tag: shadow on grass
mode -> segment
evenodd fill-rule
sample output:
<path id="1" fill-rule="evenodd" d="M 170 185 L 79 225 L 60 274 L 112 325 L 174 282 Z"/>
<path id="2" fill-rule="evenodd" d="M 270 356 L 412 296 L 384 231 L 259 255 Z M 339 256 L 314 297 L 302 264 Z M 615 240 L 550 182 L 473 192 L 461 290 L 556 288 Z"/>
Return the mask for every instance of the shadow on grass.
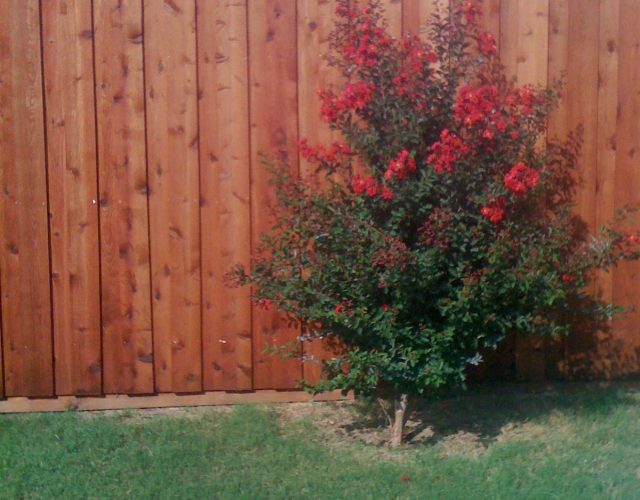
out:
<path id="1" fill-rule="evenodd" d="M 604 384 L 578 382 L 532 384 L 504 383 L 483 384 L 471 388 L 466 393 L 447 396 L 437 400 L 414 401 L 406 428 L 405 441 L 410 444 L 459 448 L 462 454 L 476 454 L 496 441 L 516 436 L 525 437 L 527 433 L 544 432 L 544 425 L 553 415 L 558 415 L 589 420 L 604 416 L 620 407 L 631 405 L 637 406 L 640 401 L 633 391 L 639 385 L 630 383 Z M 354 439 L 377 445 L 385 445 L 387 437 L 384 416 L 373 403 L 361 402 L 357 406 L 359 416 L 353 421 L 342 425 L 342 432 Z"/>

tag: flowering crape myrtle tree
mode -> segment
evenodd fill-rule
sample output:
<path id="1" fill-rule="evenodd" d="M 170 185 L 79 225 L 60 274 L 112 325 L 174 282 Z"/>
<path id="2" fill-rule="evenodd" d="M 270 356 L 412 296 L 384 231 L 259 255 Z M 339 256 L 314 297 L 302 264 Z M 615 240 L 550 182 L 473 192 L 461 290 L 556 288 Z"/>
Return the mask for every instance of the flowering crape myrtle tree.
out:
<path id="1" fill-rule="evenodd" d="M 479 30 L 480 4 L 476 1 L 454 1 L 449 15 L 431 18 L 428 42 L 409 35 L 397 41 L 388 34 L 377 1 L 356 9 L 345 0 L 338 0 L 329 61 L 345 75 L 343 88 L 321 90 L 321 119 L 340 132 L 344 142 L 315 146 L 302 139 L 299 153 L 316 168 L 316 175 L 303 182 L 293 178 L 275 161 L 271 165 L 278 202 L 273 230 L 264 236 L 250 272 L 238 266 L 229 275 L 236 285 L 253 285 L 254 300 L 264 307 L 274 307 L 302 325 L 301 342 L 324 338 L 335 341 L 342 348 L 323 364 L 323 379 L 309 389 L 316 391 L 339 389 L 392 401 L 394 412 L 388 412 L 393 445 L 401 444 L 408 398 L 465 381 L 465 368 L 481 361 L 481 349 L 494 348 L 511 331 L 557 336 L 567 333 L 576 314 L 605 318 L 613 308 L 589 299 L 584 289 L 591 272 L 626 258 L 637 258 L 637 234 L 626 234 L 617 228 L 624 216 L 595 236 L 587 235 L 580 220 L 572 213 L 571 198 L 575 183 L 572 167 L 580 144 L 576 135 L 564 143 L 546 145 L 541 139 L 560 88 L 516 87 L 504 78 L 493 36 Z"/>

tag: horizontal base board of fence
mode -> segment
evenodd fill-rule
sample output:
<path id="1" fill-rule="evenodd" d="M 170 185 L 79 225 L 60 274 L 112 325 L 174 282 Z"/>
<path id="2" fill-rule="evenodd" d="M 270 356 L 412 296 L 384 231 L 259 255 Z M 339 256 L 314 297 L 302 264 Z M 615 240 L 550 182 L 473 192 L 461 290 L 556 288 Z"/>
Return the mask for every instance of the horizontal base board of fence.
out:
<path id="1" fill-rule="evenodd" d="M 351 393 L 345 397 L 338 391 L 315 395 L 315 396 L 300 390 L 292 391 L 261 390 L 252 392 L 229 392 L 217 391 L 194 394 L 181 394 L 167 393 L 144 396 L 112 395 L 101 397 L 87 397 L 65 396 L 48 399 L 33 399 L 21 397 L 17 397 L 0 400 L 0 413 L 48 412 L 63 411 L 85 411 L 153 408 L 184 407 L 225 405 L 252 403 L 284 403 L 345 400 L 354 398 Z"/>

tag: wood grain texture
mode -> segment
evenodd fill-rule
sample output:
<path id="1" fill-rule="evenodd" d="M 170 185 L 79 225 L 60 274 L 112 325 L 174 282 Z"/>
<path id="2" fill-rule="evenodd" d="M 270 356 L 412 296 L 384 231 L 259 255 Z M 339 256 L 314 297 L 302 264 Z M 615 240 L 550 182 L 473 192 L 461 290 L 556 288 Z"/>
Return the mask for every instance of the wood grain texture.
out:
<path id="1" fill-rule="evenodd" d="M 388 33 L 395 38 L 401 38 L 403 31 L 403 0 L 381 0 L 381 5 L 384 10 L 384 18 L 388 27 Z"/>
<path id="2" fill-rule="evenodd" d="M 619 29 L 620 21 L 620 1 L 600 0 L 599 5 L 598 77 L 597 140 L 597 163 L 595 175 L 595 228 L 611 221 L 615 214 L 616 201 L 615 185 L 617 153 L 617 134 L 619 53 L 620 43 Z M 625 368 L 621 366 L 618 346 L 621 341 L 615 330 L 597 332 L 593 338 L 594 345 L 590 352 L 595 372 L 604 377 L 615 377 L 625 372 Z M 602 271 L 597 274 L 595 282 L 597 298 L 611 304 L 614 300 L 614 271 Z M 615 323 L 607 326 L 615 328 Z"/>
<path id="3" fill-rule="evenodd" d="M 546 85 L 548 80 L 549 6 L 548 0 L 515 0 L 501 3 L 500 51 L 508 78 L 515 77 L 518 85 L 532 84 L 537 85 Z M 545 361 L 544 338 L 520 335 L 516 340 L 515 352 L 517 377 L 522 380 L 542 380 L 545 376 Z"/>
<path id="4" fill-rule="evenodd" d="M 51 396 L 54 392 L 53 362 L 51 328 L 51 304 L 49 280 L 49 249 L 48 234 L 45 145 L 43 110 L 39 8 L 37 0 L 11 0 L 0 3 L 0 221 L 1 330 L 2 339 L 0 343 L 4 357 L 4 384 L 0 383 L 0 396 Z"/>
<path id="5" fill-rule="evenodd" d="M 427 24 L 433 13 L 438 12 L 443 13 L 445 8 L 449 5 L 448 0 L 404 0 L 402 12 L 402 29 L 404 34 L 412 34 L 419 35 L 424 39 L 427 33 L 426 28 Z"/>
<path id="6" fill-rule="evenodd" d="M 568 63 L 569 21 L 569 2 L 564 0 L 550 2 L 549 11 L 549 45 L 548 68 L 548 80 L 550 84 L 555 81 L 564 79 Z M 568 346 L 566 336 L 558 339 L 546 339 L 545 353 L 546 371 L 548 376 L 557 378 L 567 376 L 569 368 L 566 356 Z M 565 88 L 555 110 L 548 119 L 548 127 L 547 138 L 550 143 L 566 140 L 568 132 L 567 109 L 568 100 Z"/>
<path id="7" fill-rule="evenodd" d="M 198 53 L 200 100 L 200 159 L 202 194 L 201 222 L 202 226 L 203 362 L 205 390 L 249 390 L 252 386 L 251 313 L 250 292 L 248 288 L 228 288 L 224 282 L 224 274 L 237 264 L 250 266 L 250 170 L 249 131 L 247 9 L 243 2 L 214 2 L 203 0 L 198 2 Z"/>
<path id="8" fill-rule="evenodd" d="M 91 3 L 81 0 L 50 0 L 42 3 L 44 76 L 45 88 L 51 243 L 56 395 L 95 395 L 101 392 L 101 361 L 99 264 L 95 111 L 93 60 L 93 36 Z"/>
<path id="9" fill-rule="evenodd" d="M 38 412 L 85 411 L 93 411 L 119 409 L 169 408 L 174 407 L 249 404 L 285 403 L 353 400 L 353 393 L 343 396 L 340 391 L 336 391 L 315 395 L 300 390 L 290 391 L 263 390 L 252 392 L 227 392 L 219 391 L 196 394 L 177 394 L 173 393 L 131 397 L 123 395 L 112 395 L 104 397 L 82 397 L 66 396 L 50 399 L 31 399 L 20 397 L 11 398 L 6 400 L 0 400 L 0 414 L 11 413 Z"/>
<path id="10" fill-rule="evenodd" d="M 637 207 L 640 201 L 640 122 L 640 43 L 640 3 L 634 0 L 620 0 L 619 13 L 619 32 L 617 120 L 615 180 L 614 193 L 615 209 L 623 208 L 627 204 Z M 613 298 L 615 304 L 629 306 L 636 305 L 635 309 L 619 316 L 614 325 L 614 331 L 609 343 L 609 354 L 612 362 L 611 371 L 613 376 L 638 372 L 638 354 L 640 350 L 640 312 L 637 307 L 640 302 L 640 290 L 638 286 L 640 275 L 640 262 L 624 262 L 614 270 L 614 283 Z M 637 217 L 634 227 L 626 229 L 638 229 Z"/>
<path id="11" fill-rule="evenodd" d="M 155 383 L 157 392 L 193 392 L 202 390 L 200 289 L 199 184 L 195 2 L 186 0 L 144 0 L 144 24 L 149 192 L 150 230 L 154 337 Z"/>
<path id="12" fill-rule="evenodd" d="M 599 0 L 569 0 L 567 63 L 566 69 L 567 81 L 565 91 L 570 98 L 566 104 L 566 114 L 567 127 L 570 131 L 582 127 L 583 142 L 578 161 L 576 173 L 580 182 L 575 197 L 575 209 L 586 224 L 589 233 L 594 234 L 596 230 L 595 208 L 596 196 L 598 106 L 599 7 Z M 577 332 L 567 339 L 567 360 L 569 369 L 577 374 L 591 369 L 597 332 L 584 331 Z M 589 286 L 590 293 L 595 293 L 596 287 L 593 283 Z"/>
<path id="13" fill-rule="evenodd" d="M 104 372 L 104 393 L 149 394 L 154 391 L 153 368 L 147 194 L 144 88 L 142 36 L 142 3 L 138 0 L 95 0 L 94 4 L 98 144 L 100 228 L 102 312 Z"/>
<path id="14" fill-rule="evenodd" d="M 320 120 L 320 100 L 317 94 L 317 90 L 326 88 L 337 89 L 344 79 L 338 70 L 329 66 L 324 56 L 328 51 L 329 34 L 332 29 L 333 13 L 335 9 L 336 0 L 330 0 L 324 3 L 298 0 L 298 99 L 299 129 L 300 137 L 307 139 L 311 145 L 323 144 L 327 145 L 339 139 L 339 134 L 331 130 L 327 124 Z M 303 377 L 307 383 L 317 383 L 321 377 L 322 360 L 332 355 L 323 341 L 315 340 L 303 344 Z M 315 176 L 315 167 L 299 157 L 301 178 L 321 187 L 325 186 L 322 176 Z"/>
<path id="15" fill-rule="evenodd" d="M 273 222 L 269 214 L 275 202 L 275 197 L 265 165 L 261 161 L 261 154 L 276 155 L 289 164 L 292 171 L 297 173 L 297 84 L 296 3 L 289 0 L 256 0 L 251 3 L 252 10 L 249 16 L 249 40 L 251 128 L 251 172 L 252 254 L 257 251 L 261 234 L 269 230 Z M 296 387 L 302 376 L 299 360 L 292 358 L 283 360 L 264 351 L 271 346 L 295 343 L 299 329 L 288 325 L 286 320 L 274 311 L 266 311 L 254 305 L 252 314 L 254 374 L 253 389 L 284 389 Z"/>
<path id="16" fill-rule="evenodd" d="M 500 39 L 500 22 L 501 0 L 484 0 L 482 6 L 482 16 L 480 20 L 480 24 L 482 28 L 493 35 L 497 43 Z"/>
<path id="17" fill-rule="evenodd" d="M 599 25 L 598 72 L 597 152 L 596 187 L 595 220 L 596 227 L 608 222 L 613 218 L 615 211 L 615 178 L 617 151 L 616 143 L 617 121 L 619 54 L 620 40 L 618 31 L 620 20 L 620 5 L 619 1 L 601 0 L 599 13 L 600 19 Z M 603 300 L 609 302 L 613 301 L 613 272 L 600 272 L 597 278 L 598 296 Z"/>

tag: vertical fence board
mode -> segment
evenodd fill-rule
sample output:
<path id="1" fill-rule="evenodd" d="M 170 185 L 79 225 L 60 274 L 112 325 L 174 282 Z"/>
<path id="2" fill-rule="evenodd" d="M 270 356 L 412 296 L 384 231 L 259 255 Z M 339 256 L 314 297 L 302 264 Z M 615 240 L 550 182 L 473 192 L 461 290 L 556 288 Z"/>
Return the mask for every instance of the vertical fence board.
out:
<path id="1" fill-rule="evenodd" d="M 60 395 L 93 395 L 101 393 L 101 366 L 97 184 L 95 117 L 91 3 L 85 1 L 52 0 L 43 2 L 44 77 L 47 114 L 47 140 L 51 236 L 56 393 Z"/>
<path id="2" fill-rule="evenodd" d="M 298 0 L 298 108 L 300 137 L 308 140 L 310 144 L 327 144 L 338 139 L 338 134 L 332 131 L 320 118 L 320 102 L 316 90 L 323 88 L 334 88 L 343 78 L 337 69 L 330 67 L 323 56 L 328 52 L 328 37 L 333 27 L 333 13 L 335 9 L 335 0 L 330 0 L 324 3 L 308 2 L 304 0 Z M 321 374 L 321 361 L 331 354 L 320 339 L 303 344 L 304 352 L 303 375 L 306 382 L 313 383 L 319 381 Z M 310 180 L 314 176 L 315 166 L 300 158 L 300 177 Z M 323 183 L 321 178 L 313 181 Z"/>
<path id="3" fill-rule="evenodd" d="M 267 171 L 261 160 L 260 154 L 277 155 L 287 160 L 293 172 L 297 172 L 297 92 L 296 3 L 290 0 L 257 0 L 251 3 L 252 9 L 249 14 L 250 94 L 251 118 L 251 161 L 252 253 L 256 252 L 261 234 L 270 228 L 272 223 L 269 213 L 275 202 Z M 286 319 L 273 311 L 265 311 L 253 305 L 253 318 L 254 389 L 283 389 L 295 387 L 302 376 L 299 360 L 293 359 L 282 359 L 264 352 L 265 348 L 295 342 L 299 330 L 288 325 Z"/>
<path id="4" fill-rule="evenodd" d="M 500 39 L 500 22 L 501 0 L 484 0 L 482 7 L 482 12 L 483 14 L 480 22 L 483 29 L 492 33 L 497 43 Z"/>
<path id="5" fill-rule="evenodd" d="M 4 349 L 4 392 L 8 396 L 52 396 L 54 389 L 49 272 L 45 145 L 43 113 L 39 8 L 37 0 L 13 0 L 0 2 L 0 233 L 1 319 L 2 340 L 0 348 Z M 3 385 L 0 381 L 0 397 Z"/>
<path id="6" fill-rule="evenodd" d="M 618 30 L 620 19 L 620 4 L 618 0 L 600 0 L 600 9 L 598 90 L 597 131 L 597 151 L 595 220 L 596 228 L 612 220 L 615 212 L 615 179 L 617 151 L 616 142 L 618 90 L 619 47 L 620 43 Z M 611 332 L 600 332 L 597 345 L 597 352 L 594 356 L 599 362 L 599 373 L 607 377 L 617 375 L 617 358 L 612 340 Z M 612 271 L 606 272 L 598 272 L 597 281 L 597 297 L 608 303 L 613 302 L 614 276 Z"/>
<path id="7" fill-rule="evenodd" d="M 627 203 L 637 207 L 640 201 L 640 128 L 640 51 L 640 3 L 635 0 L 620 0 L 619 31 L 620 42 L 618 76 L 618 129 L 616 141 L 615 194 L 615 208 L 623 208 Z M 610 355 L 615 357 L 616 363 L 615 369 L 616 375 L 638 372 L 638 352 L 640 352 L 640 338 L 639 331 L 640 313 L 637 308 L 640 303 L 640 290 L 638 286 L 638 280 L 640 276 L 640 262 L 624 262 L 614 270 L 614 302 L 619 305 L 636 305 L 635 310 L 621 315 L 615 323 L 615 335 L 609 347 Z"/>
<path id="8" fill-rule="evenodd" d="M 598 130 L 596 186 L 597 191 L 596 216 L 596 227 L 611 220 L 614 216 L 615 182 L 615 171 L 617 151 L 616 144 L 618 89 L 619 48 L 620 44 L 618 28 L 620 20 L 620 5 L 618 0 L 600 0 L 599 62 L 598 99 L 598 113 L 597 118 Z M 602 300 L 612 301 L 613 282 L 611 273 L 604 273 L 599 276 L 598 281 Z"/>
<path id="9" fill-rule="evenodd" d="M 205 390 L 247 390 L 252 388 L 251 317 L 250 292 L 248 288 L 227 288 L 222 277 L 238 262 L 248 268 L 250 261 L 250 187 L 248 73 L 247 7 L 241 2 L 214 2 L 199 0 L 198 5 L 198 47 L 200 107 L 200 163 L 202 183 L 202 200 L 201 223 L 202 227 L 203 305 L 203 365 Z"/>
<path id="10" fill-rule="evenodd" d="M 432 15 L 436 12 L 444 13 L 444 7 L 449 4 L 448 0 L 404 0 L 402 12 L 402 30 L 404 34 L 422 35 L 423 39 L 426 34 L 425 28 Z"/>
<path id="11" fill-rule="evenodd" d="M 199 186 L 195 4 L 193 0 L 175 0 L 163 2 L 145 0 L 144 7 L 145 60 L 150 217 L 155 376 L 156 390 L 160 392 L 192 392 L 202 390 L 201 349 L 199 201 Z"/>
<path id="12" fill-rule="evenodd" d="M 100 189 L 99 197 L 101 238 L 101 264 L 104 392 L 134 394 L 154 392 L 153 376 L 147 195 L 143 58 L 142 39 L 142 9 L 140 0 L 94 0 L 98 149 Z"/>
<path id="13" fill-rule="evenodd" d="M 566 104 L 566 117 L 567 127 L 570 132 L 578 127 L 583 127 L 583 142 L 576 171 L 579 181 L 575 199 L 576 210 L 585 222 L 590 233 L 595 231 L 596 173 L 597 149 L 598 81 L 599 2 L 595 0 L 569 0 L 567 64 L 566 69 L 567 81 L 565 91 L 570 98 Z M 568 369 L 577 373 L 586 370 L 591 370 L 593 352 L 596 332 L 588 331 L 579 331 L 567 339 Z M 588 290 L 595 293 L 595 286 L 591 285 Z"/>
<path id="14" fill-rule="evenodd" d="M 501 51 L 508 77 L 515 76 L 519 85 L 528 84 L 547 85 L 548 54 L 549 4 L 548 0 L 518 0 L 514 1 L 501 2 L 501 13 L 504 17 L 500 25 Z M 518 336 L 516 340 L 516 368 L 518 379 L 539 380 L 543 379 L 545 374 L 544 339 L 539 337 L 523 336 Z"/>
<path id="15" fill-rule="evenodd" d="M 569 32 L 569 0 L 557 0 L 549 3 L 549 45 L 548 68 L 548 81 L 550 85 L 565 76 L 569 55 L 568 50 Z M 557 378 L 567 375 L 567 365 L 565 355 L 567 347 L 567 339 L 563 337 L 553 339 L 547 338 L 545 349 L 547 376 Z M 557 104 L 557 107 L 548 119 L 547 139 L 551 143 L 566 140 L 568 131 L 567 112 L 568 99 L 564 88 L 561 98 Z"/>
<path id="16" fill-rule="evenodd" d="M 403 25 L 403 0 L 382 0 L 381 4 L 384 10 L 384 18 L 388 25 L 388 31 L 393 37 L 398 38 L 402 37 Z"/>

